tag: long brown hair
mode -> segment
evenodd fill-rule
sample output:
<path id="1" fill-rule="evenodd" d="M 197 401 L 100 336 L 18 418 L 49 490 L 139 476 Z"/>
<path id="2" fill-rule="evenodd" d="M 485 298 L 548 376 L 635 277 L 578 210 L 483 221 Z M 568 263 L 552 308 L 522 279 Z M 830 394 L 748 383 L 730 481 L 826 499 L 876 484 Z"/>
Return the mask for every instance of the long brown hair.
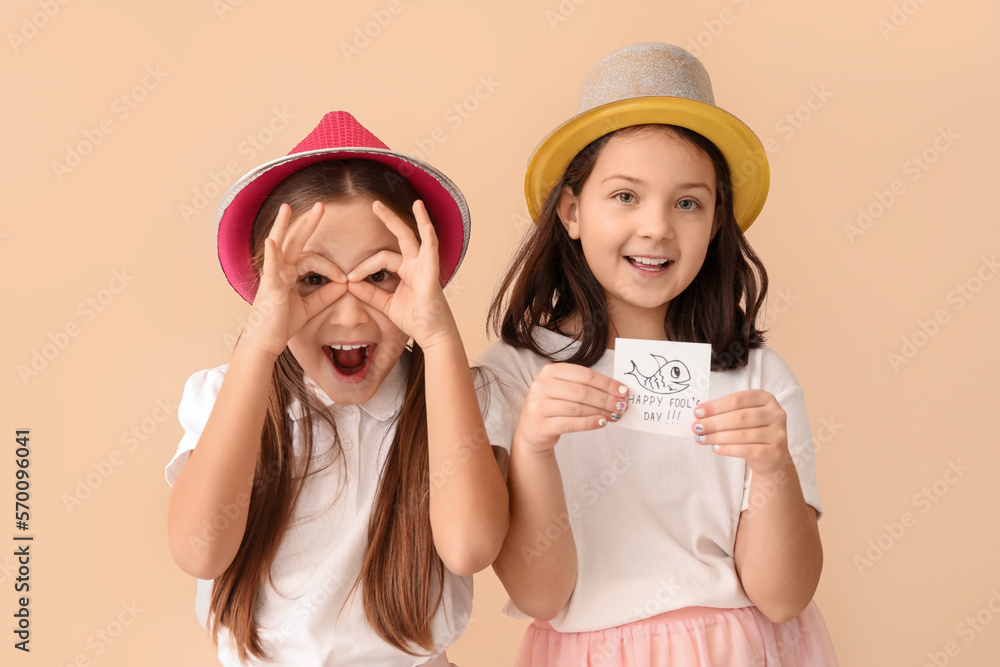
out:
<path id="1" fill-rule="evenodd" d="M 594 140 L 574 157 L 560 182 L 552 189 L 538 215 L 535 229 L 524 239 L 500 285 L 489 309 L 488 328 L 505 342 L 555 361 L 554 352 L 541 349 L 532 337 L 532 329 L 541 326 L 560 333 L 570 321 L 578 321 L 580 328 L 574 335 L 582 345 L 566 361 L 592 367 L 603 355 L 613 330 L 605 292 L 587 264 L 580 241 L 570 238 L 556 211 L 564 187 L 579 195 L 605 145 L 612 136 L 665 127 L 707 154 L 715 167 L 717 192 L 714 224 L 718 229 L 708 247 L 704 263 L 690 285 L 670 302 L 664 321 L 665 334 L 672 340 L 712 344 L 712 370 L 726 370 L 746 366 L 750 349 L 764 344 L 764 332 L 754 324 L 766 296 L 768 280 L 765 269 L 736 222 L 729 165 L 717 147 L 702 135 L 674 125 L 641 125 L 621 129 Z"/>
<path id="2" fill-rule="evenodd" d="M 441 601 L 444 566 L 434 547 L 429 520 L 429 470 L 423 352 L 413 343 L 404 399 L 369 522 L 369 542 L 360 572 L 351 593 L 360 586 L 366 620 L 383 640 L 407 653 L 417 655 L 416 647 L 434 651 L 430 620 Z M 319 471 L 314 464 L 313 424 L 319 419 L 333 433 L 332 460 L 342 455 L 334 417 L 306 386 L 303 369 L 286 346 L 275 363 L 244 535 L 233 563 L 214 581 L 209 616 L 211 637 L 217 642 L 220 627 L 226 626 L 241 660 L 267 659 L 267 647 L 262 643 L 254 616 L 264 585 L 270 585 L 271 568 L 306 477 Z M 294 217 L 309 209 L 315 202 L 357 197 L 381 200 L 416 229 L 410 206 L 419 196 L 407 180 L 388 167 L 367 159 L 327 160 L 302 169 L 276 187 L 262 205 L 251 230 L 252 263 L 258 278 L 262 272 L 264 243 L 282 202 L 290 204 Z M 293 396 L 305 407 L 301 428 L 304 444 L 302 456 L 295 457 L 292 447 L 292 425 L 286 413 Z"/>

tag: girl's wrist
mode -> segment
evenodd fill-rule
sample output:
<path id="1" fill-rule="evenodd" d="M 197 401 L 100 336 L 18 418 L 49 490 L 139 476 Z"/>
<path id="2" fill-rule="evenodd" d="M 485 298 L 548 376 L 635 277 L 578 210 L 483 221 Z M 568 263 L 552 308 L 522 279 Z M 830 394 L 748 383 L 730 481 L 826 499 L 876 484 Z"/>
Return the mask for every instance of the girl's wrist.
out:
<path id="1" fill-rule="evenodd" d="M 550 446 L 536 444 L 524 437 L 523 433 L 516 430 L 511 444 L 512 454 L 516 453 L 520 458 L 530 460 L 539 464 L 548 465 L 555 462 L 554 444 Z"/>
<path id="2" fill-rule="evenodd" d="M 754 475 L 759 477 L 762 481 L 766 479 L 772 480 L 779 483 L 785 483 L 791 480 L 798 482 L 798 477 L 794 462 L 790 454 L 786 450 L 781 458 L 775 463 L 759 469 L 754 469 L 754 466 L 750 466 Z"/>
<path id="3" fill-rule="evenodd" d="M 232 353 L 230 363 L 234 362 L 253 365 L 264 364 L 271 366 L 276 362 L 280 353 L 276 354 L 272 351 L 264 349 L 257 345 L 251 340 L 241 339 L 236 345 Z"/>
<path id="4" fill-rule="evenodd" d="M 466 354 L 459 330 L 453 317 L 449 314 L 448 321 L 443 324 L 439 331 L 433 334 L 420 337 L 423 339 L 416 341 L 427 356 L 428 352 L 432 354 L 438 351 L 453 352 L 456 350 L 461 350 L 462 354 Z"/>

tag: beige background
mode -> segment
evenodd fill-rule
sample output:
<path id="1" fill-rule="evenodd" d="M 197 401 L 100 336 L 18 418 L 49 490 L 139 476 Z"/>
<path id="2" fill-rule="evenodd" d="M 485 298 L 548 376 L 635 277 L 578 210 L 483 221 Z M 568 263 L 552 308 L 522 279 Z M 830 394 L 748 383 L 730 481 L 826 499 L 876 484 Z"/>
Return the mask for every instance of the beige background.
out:
<path id="1" fill-rule="evenodd" d="M 1000 650 L 996 448 L 998 267 L 996 176 L 1000 8 L 992 1 L 846 0 L 837 4 L 749 0 L 694 3 L 568 0 L 467 3 L 426 0 L 279 3 L 265 0 L 187 0 L 180 2 L 13 0 L 4 3 L 0 55 L 3 215 L 0 224 L 4 342 L 0 475 L 0 630 L 3 664 L 213 665 L 214 655 L 193 614 L 194 581 L 173 566 L 165 541 L 166 486 L 162 470 L 182 434 L 173 409 L 191 372 L 224 363 L 248 307 L 226 284 L 217 263 L 212 220 L 220 182 L 290 150 L 330 109 L 348 109 L 394 149 L 422 153 L 461 185 L 473 210 L 474 231 L 468 256 L 450 293 L 471 357 L 485 348 L 484 306 L 526 219 L 521 183 L 527 158 L 539 139 L 574 112 L 579 82 L 598 57 L 630 41 L 666 40 L 697 51 L 711 74 L 719 104 L 742 118 L 768 144 L 773 172 L 769 201 L 748 235 L 771 273 L 770 344 L 786 358 L 806 390 L 824 505 L 825 568 L 817 597 L 845 665 L 993 665 Z M 32 429 L 31 655 L 12 649 L 14 429 Z M 468 633 L 448 652 L 463 667 L 509 665 L 524 624 L 502 616 L 503 591 L 490 571 L 477 575 L 476 608 Z M 20 376 L 37 352 L 37 375 Z"/>

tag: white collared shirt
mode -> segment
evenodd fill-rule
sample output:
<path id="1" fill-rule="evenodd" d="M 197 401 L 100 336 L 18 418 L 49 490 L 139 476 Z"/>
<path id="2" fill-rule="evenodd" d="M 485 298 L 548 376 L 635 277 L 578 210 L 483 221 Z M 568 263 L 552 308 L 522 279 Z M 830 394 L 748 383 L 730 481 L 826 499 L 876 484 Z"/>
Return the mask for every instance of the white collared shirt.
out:
<path id="1" fill-rule="evenodd" d="M 568 603 L 550 623 L 559 632 L 583 632 L 610 628 L 688 606 L 731 608 L 751 606 L 735 570 L 734 547 L 740 512 L 749 508 L 750 472 L 744 459 L 717 455 L 691 438 L 666 436 L 609 425 L 603 429 L 563 435 L 555 449 L 578 558 L 578 578 Z M 812 442 L 802 389 L 789 367 L 776 352 L 764 346 L 750 351 L 748 366 L 738 370 L 711 372 L 709 400 L 754 387 L 772 392 L 786 412 L 788 443 L 806 502 L 821 512 Z M 532 352 L 497 342 L 486 349 L 476 362 L 497 373 L 510 411 L 508 419 L 516 423 L 529 386 L 548 361 Z M 538 327 L 533 334 L 542 348 L 565 360 L 580 344 L 569 338 Z M 614 352 L 609 349 L 591 369 L 612 377 Z M 508 600 L 503 611 L 514 618 L 528 618 Z M 541 534 L 534 548 L 545 549 L 545 537 Z M 753 493 L 766 495 L 767 488 Z"/>
<path id="2" fill-rule="evenodd" d="M 282 539 L 271 573 L 274 585 L 265 585 L 256 618 L 264 645 L 270 648 L 273 663 L 249 662 L 250 665 L 277 664 L 300 667 L 352 665 L 409 667 L 427 662 L 435 655 L 412 657 L 385 643 L 367 624 L 359 595 L 356 591 L 338 618 L 338 613 L 358 575 L 368 543 L 368 527 L 381 473 L 391 446 L 395 419 L 404 395 L 409 352 L 404 354 L 369 401 L 362 405 L 338 406 L 306 375 L 306 382 L 323 404 L 334 410 L 343 457 L 329 457 L 330 434 L 321 423 L 314 426 L 314 457 L 327 457 L 317 462 L 330 465 L 306 479 L 289 527 Z M 185 433 L 164 473 L 172 487 L 199 440 L 221 386 L 228 364 L 196 372 L 187 380 L 177 414 Z M 436 646 L 442 651 L 459 637 L 467 625 L 472 610 L 472 576 L 459 577 L 446 570 L 442 601 L 432 620 L 431 629 Z M 509 449 L 510 437 L 502 413 L 503 398 L 491 399 L 494 383 L 477 390 L 491 443 Z M 202 625 L 206 626 L 212 581 L 197 580 L 196 613 Z M 298 425 L 303 411 L 298 399 L 292 399 L 287 413 L 293 421 L 294 449 L 300 453 L 303 442 Z M 230 645 L 225 627 L 219 632 L 219 658 L 223 665 L 241 665 Z"/>

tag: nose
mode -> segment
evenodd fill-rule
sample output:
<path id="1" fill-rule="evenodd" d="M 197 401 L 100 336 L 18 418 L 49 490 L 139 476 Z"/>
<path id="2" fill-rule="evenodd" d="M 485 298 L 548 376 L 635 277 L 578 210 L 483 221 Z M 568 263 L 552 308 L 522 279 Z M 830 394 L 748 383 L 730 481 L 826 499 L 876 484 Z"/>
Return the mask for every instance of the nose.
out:
<path id="1" fill-rule="evenodd" d="M 342 296 L 329 306 L 329 312 L 327 319 L 329 324 L 345 328 L 354 328 L 368 323 L 370 318 L 366 308 L 366 304 L 349 292 Z"/>
<path id="2" fill-rule="evenodd" d="M 640 236 L 657 240 L 664 239 L 668 240 L 673 238 L 675 233 L 672 207 L 665 205 L 648 206 L 639 220 L 638 232 Z"/>

